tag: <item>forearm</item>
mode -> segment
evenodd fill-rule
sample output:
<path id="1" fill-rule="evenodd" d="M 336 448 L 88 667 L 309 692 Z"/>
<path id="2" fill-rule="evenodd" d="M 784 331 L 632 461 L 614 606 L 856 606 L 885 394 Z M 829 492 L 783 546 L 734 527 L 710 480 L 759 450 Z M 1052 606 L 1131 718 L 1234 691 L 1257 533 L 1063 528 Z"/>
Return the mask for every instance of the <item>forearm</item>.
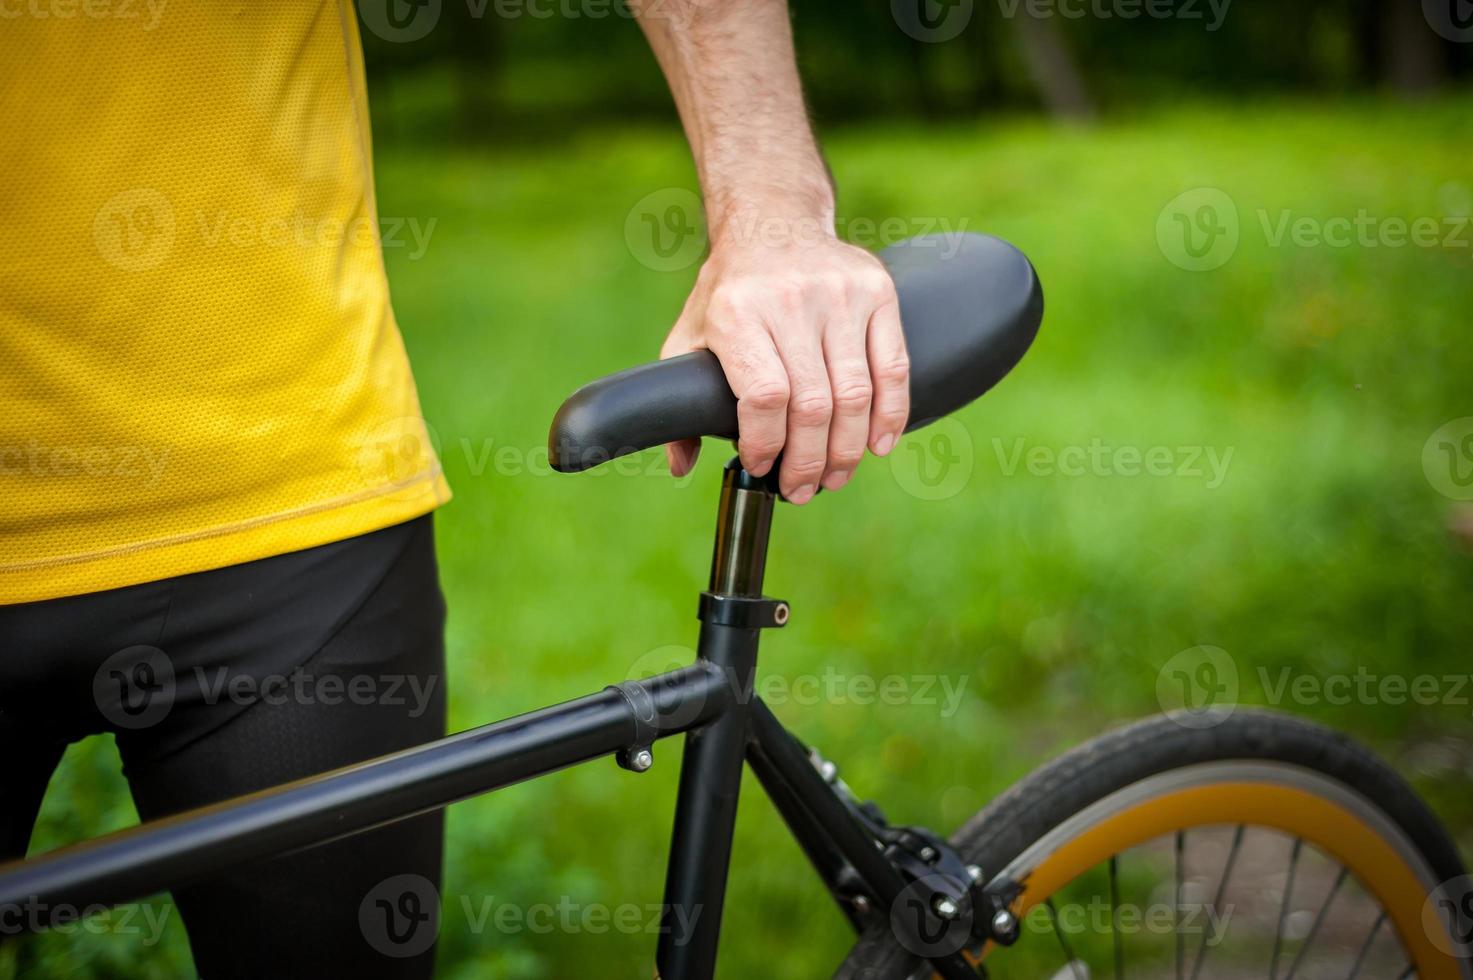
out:
<path id="1" fill-rule="evenodd" d="M 696 163 L 713 244 L 738 235 L 752 223 L 777 217 L 811 225 L 832 234 L 834 215 L 834 192 L 808 122 L 796 66 L 786 0 L 638 0 L 632 5 L 669 83 Z"/>

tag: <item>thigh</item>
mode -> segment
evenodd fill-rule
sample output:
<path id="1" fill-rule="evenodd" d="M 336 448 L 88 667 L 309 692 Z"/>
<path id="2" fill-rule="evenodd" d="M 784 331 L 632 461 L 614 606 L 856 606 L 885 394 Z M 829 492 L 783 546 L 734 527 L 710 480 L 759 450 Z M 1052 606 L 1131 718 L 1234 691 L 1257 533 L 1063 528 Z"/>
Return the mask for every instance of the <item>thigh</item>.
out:
<path id="1" fill-rule="evenodd" d="M 215 725 L 205 702 L 169 716 L 177 724 L 118 734 L 125 767 L 141 815 L 147 820 L 243 794 L 431 740 L 444 732 L 443 607 L 436 575 L 430 521 L 413 522 L 379 581 L 345 613 L 340 601 L 322 601 L 322 617 L 332 620 L 329 636 L 285 675 L 237 674 L 254 680 L 217 707 L 226 721 Z M 244 867 L 217 879 L 177 890 L 174 895 L 201 975 L 209 978 L 314 975 L 418 977 L 431 974 L 433 928 L 416 929 L 412 914 L 396 930 L 390 912 L 433 912 L 441 861 L 442 816 L 436 812 L 301 852 Z M 182 636 L 163 644 L 182 661 L 204 663 L 208 657 L 192 647 L 198 637 Z M 318 587 L 312 576 L 288 575 L 296 604 Z M 252 657 L 251 644 L 234 635 L 228 642 L 234 660 Z M 335 568 L 329 562 L 321 589 L 334 593 Z M 218 628 L 205 628 L 204 638 L 220 639 Z M 280 659 L 279 649 L 261 653 L 261 658 Z M 269 643 L 279 642 L 270 629 L 261 630 Z"/>

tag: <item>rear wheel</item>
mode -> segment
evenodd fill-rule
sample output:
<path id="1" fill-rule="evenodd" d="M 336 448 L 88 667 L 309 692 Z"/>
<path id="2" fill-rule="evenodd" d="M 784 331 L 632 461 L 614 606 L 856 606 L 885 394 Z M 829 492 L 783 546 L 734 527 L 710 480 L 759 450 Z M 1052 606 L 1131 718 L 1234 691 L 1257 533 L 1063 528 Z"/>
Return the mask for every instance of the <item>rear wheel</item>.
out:
<path id="1" fill-rule="evenodd" d="M 1473 949 L 1473 891 L 1456 848 L 1433 814 L 1402 779 L 1372 754 L 1342 735 L 1291 717 L 1241 709 L 1231 714 L 1149 719 L 1086 743 L 1025 778 L 965 824 L 950 841 L 966 862 L 980 866 L 988 882 L 1014 882 L 1018 940 L 1011 947 L 970 945 L 965 951 L 996 977 L 1086 980 L 1115 977 L 1389 980 L 1473 980 L 1469 956 Z M 887 923 L 877 923 L 864 933 L 836 976 L 872 980 L 929 975 L 921 959 L 897 945 Z"/>

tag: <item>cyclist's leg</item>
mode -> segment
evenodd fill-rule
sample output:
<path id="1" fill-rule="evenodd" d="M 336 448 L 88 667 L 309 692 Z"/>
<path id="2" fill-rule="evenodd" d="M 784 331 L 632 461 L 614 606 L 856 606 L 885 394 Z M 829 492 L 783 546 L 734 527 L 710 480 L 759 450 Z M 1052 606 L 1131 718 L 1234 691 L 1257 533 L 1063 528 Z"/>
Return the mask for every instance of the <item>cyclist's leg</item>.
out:
<path id="1" fill-rule="evenodd" d="M 49 782 L 69 743 L 104 730 L 108 724 L 98 707 L 97 671 L 116 650 L 156 643 L 168 608 L 170 589 L 168 583 L 149 583 L 111 591 L 0 607 L 0 747 L 0 861 L 24 856 Z"/>
<path id="2" fill-rule="evenodd" d="M 177 701 L 164 721 L 148 729 L 119 732 L 120 747 L 139 812 L 146 820 L 235 796 L 431 740 L 444 731 L 443 606 L 436 577 L 431 522 L 426 518 L 350 541 L 178 580 L 169 625 L 160 644 L 176 671 Z M 246 866 L 219 879 L 177 890 L 175 894 L 201 976 L 217 978 L 298 975 L 429 976 L 436 920 L 392 922 L 385 915 L 416 911 L 400 894 L 413 889 L 420 913 L 432 911 L 440 870 L 442 818 L 437 812 L 299 853 Z"/>
<path id="3" fill-rule="evenodd" d="M 10 723 L 0 714 L 0 745 L 9 746 L 0 769 L 0 861 L 18 859 L 25 855 L 47 785 L 64 752 L 64 743 L 40 741 L 27 726 Z"/>

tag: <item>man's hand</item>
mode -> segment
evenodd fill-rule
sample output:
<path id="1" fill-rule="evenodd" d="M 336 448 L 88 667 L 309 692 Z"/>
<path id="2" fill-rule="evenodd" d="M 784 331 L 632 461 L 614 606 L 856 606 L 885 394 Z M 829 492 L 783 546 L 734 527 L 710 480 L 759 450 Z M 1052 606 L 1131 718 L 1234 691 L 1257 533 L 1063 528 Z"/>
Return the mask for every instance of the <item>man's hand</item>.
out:
<path id="1" fill-rule="evenodd" d="M 781 451 L 779 484 L 785 497 L 796 505 L 808 502 L 820 486 L 836 491 L 850 479 L 867 445 L 877 456 L 889 453 L 905 426 L 909 409 L 908 364 L 893 283 L 878 259 L 866 251 L 841 242 L 814 223 L 804 235 L 793 220 L 774 219 L 753 225 L 788 240 L 715 244 L 678 321 L 661 349 L 663 358 L 706 347 L 716 354 L 738 399 L 740 462 L 753 476 L 766 474 Z M 681 476 L 693 466 L 700 442 L 693 440 L 668 447 L 672 472 Z"/>
<path id="2" fill-rule="evenodd" d="M 630 0 L 673 91 L 701 180 L 712 251 L 661 354 L 666 357 L 705 347 L 716 354 L 737 397 L 742 466 L 760 477 L 782 453 L 779 483 L 785 498 L 802 505 L 822 487 L 835 491 L 850 479 L 867 445 L 879 456 L 890 452 L 905 426 L 909 409 L 908 364 L 893 283 L 877 258 L 835 238 L 833 189 L 808 124 L 795 64 L 786 0 Z M 672 472 L 683 476 L 695 462 L 697 441 L 668 446 Z"/>

